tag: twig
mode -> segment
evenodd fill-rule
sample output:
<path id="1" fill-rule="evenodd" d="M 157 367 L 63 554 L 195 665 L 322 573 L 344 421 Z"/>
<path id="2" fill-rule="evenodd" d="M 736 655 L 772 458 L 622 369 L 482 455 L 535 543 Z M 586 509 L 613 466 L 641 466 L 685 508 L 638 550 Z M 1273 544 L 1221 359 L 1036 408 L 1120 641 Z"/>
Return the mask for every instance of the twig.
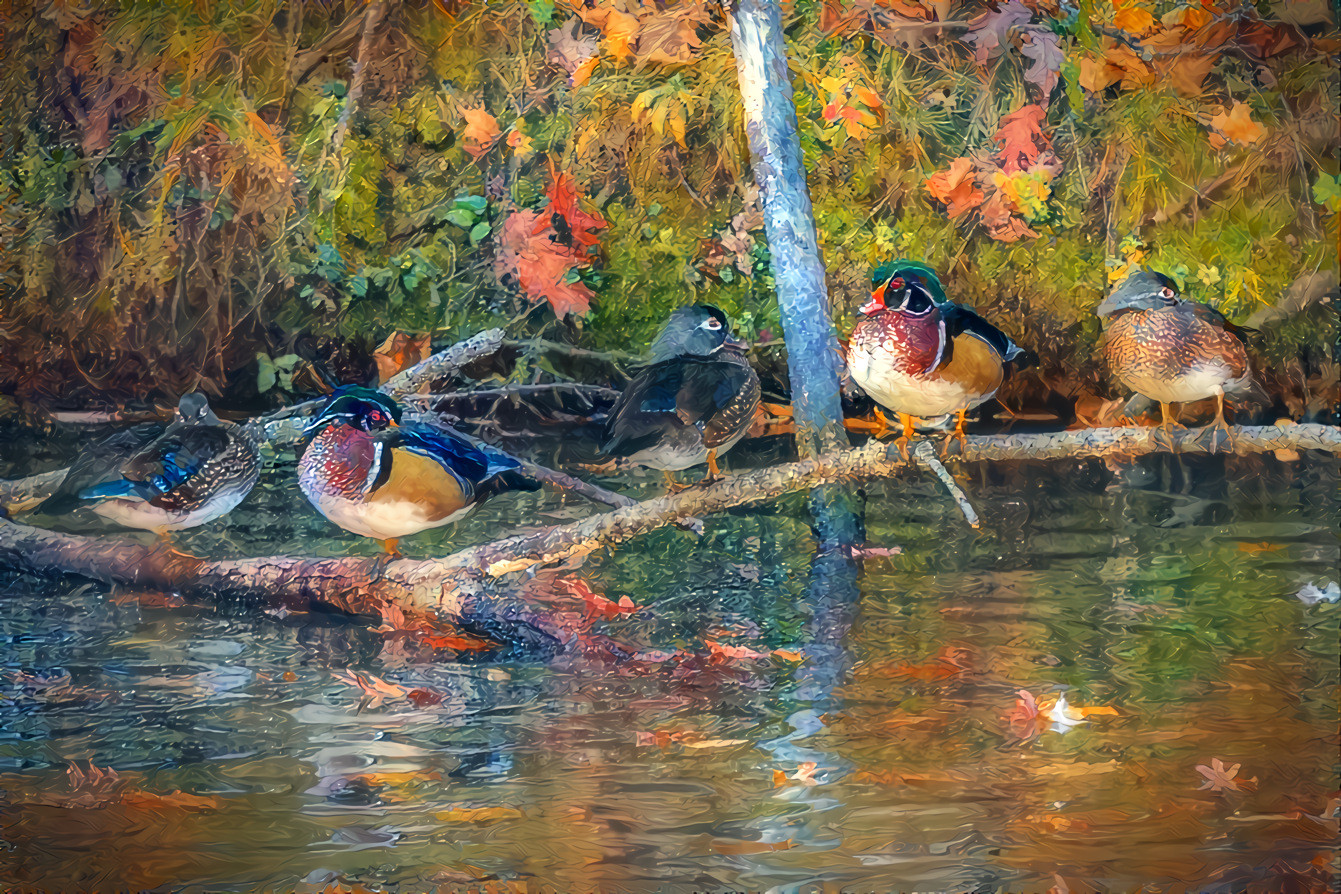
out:
<path id="1" fill-rule="evenodd" d="M 436 404 L 440 402 L 456 402 L 474 399 L 521 396 L 559 392 L 567 392 L 613 400 L 619 397 L 619 391 L 601 386 L 582 383 L 564 382 L 507 385 L 502 387 L 442 393 L 419 394 L 407 396 L 404 400 L 429 404 Z"/>
<path id="2" fill-rule="evenodd" d="M 380 0 L 369 5 L 365 15 L 360 42 L 346 99 L 329 150 L 329 155 L 335 158 L 338 162 L 343 143 L 346 137 L 350 121 L 363 91 L 366 79 L 368 58 L 371 53 L 373 39 L 386 10 L 386 4 Z"/>
<path id="3" fill-rule="evenodd" d="M 502 329 L 489 329 L 481 332 L 443 351 L 439 352 L 394 376 L 382 385 L 382 390 L 398 398 L 421 391 L 433 381 L 450 377 L 459 373 L 461 367 L 478 358 L 495 354 L 505 346 Z"/>
<path id="4" fill-rule="evenodd" d="M 938 459 L 929 441 L 923 440 L 917 443 L 912 453 L 920 462 L 934 473 L 957 503 L 970 526 L 975 529 L 980 528 L 979 518 L 964 492 L 944 465 Z"/>

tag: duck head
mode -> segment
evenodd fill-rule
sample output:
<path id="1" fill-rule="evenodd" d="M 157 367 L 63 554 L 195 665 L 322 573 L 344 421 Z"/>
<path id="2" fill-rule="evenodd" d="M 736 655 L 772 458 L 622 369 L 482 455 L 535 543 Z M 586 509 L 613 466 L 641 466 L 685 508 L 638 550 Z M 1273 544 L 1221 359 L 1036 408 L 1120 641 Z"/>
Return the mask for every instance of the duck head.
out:
<path id="1" fill-rule="evenodd" d="M 211 424 L 219 424 L 220 420 L 214 413 L 209 405 L 208 400 L 203 393 L 196 391 L 181 395 L 176 413 L 178 421 Z"/>
<path id="2" fill-rule="evenodd" d="M 731 335 L 731 324 L 726 314 L 716 307 L 704 303 L 680 307 L 675 310 L 651 346 L 649 363 L 655 363 L 681 356 L 708 357 L 724 349 L 743 352 L 748 346 L 745 342 Z"/>
<path id="3" fill-rule="evenodd" d="M 921 269 L 903 267 L 881 267 L 873 277 L 874 289 L 869 300 L 860 308 L 860 314 L 871 316 L 887 311 L 895 311 L 911 317 L 933 319 L 938 318 L 936 311 L 938 306 L 937 293 L 944 301 L 944 293 L 933 272 L 929 281 Z"/>
<path id="4" fill-rule="evenodd" d="M 401 418 L 401 408 L 391 397 L 377 390 L 361 386 L 341 386 L 330 398 L 306 431 L 309 436 L 332 424 L 341 423 L 366 432 L 378 431 L 399 425 Z"/>
<path id="5" fill-rule="evenodd" d="M 1127 311 L 1157 310 L 1174 306 L 1179 300 L 1177 287 L 1173 280 L 1161 273 L 1144 268 L 1137 268 L 1116 286 L 1098 306 L 1095 313 L 1103 319 Z"/>

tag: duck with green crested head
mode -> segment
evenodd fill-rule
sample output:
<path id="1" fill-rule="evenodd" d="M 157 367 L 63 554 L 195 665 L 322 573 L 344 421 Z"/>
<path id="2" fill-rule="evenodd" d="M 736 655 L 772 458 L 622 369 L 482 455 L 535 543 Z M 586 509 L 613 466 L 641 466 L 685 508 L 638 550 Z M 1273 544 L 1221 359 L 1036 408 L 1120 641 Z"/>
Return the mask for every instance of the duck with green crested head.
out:
<path id="1" fill-rule="evenodd" d="M 451 432 L 420 423 L 402 423 L 402 409 L 389 395 L 361 386 L 343 386 L 334 393 L 307 430 L 310 440 L 299 462 L 299 486 L 313 506 L 336 525 L 352 533 L 381 541 L 386 552 L 396 556 L 399 538 L 458 521 L 491 495 L 512 491 L 536 491 L 541 485 L 523 473 L 517 460 L 491 449 L 478 447 Z"/>
<path id="2" fill-rule="evenodd" d="M 1028 354 L 1007 336 L 970 309 L 950 301 L 934 269 L 919 262 L 900 260 L 880 265 L 872 275 L 873 293 L 860 310 L 860 317 L 847 346 L 847 364 L 852 377 L 880 407 L 896 412 L 902 424 L 902 434 L 896 441 L 906 460 L 908 441 L 919 419 L 956 415 L 956 427 L 947 440 L 964 439 L 965 414 L 993 397 L 1004 381 L 1008 368 L 1022 365 Z M 888 423 L 880 409 L 876 409 L 883 430 Z"/>

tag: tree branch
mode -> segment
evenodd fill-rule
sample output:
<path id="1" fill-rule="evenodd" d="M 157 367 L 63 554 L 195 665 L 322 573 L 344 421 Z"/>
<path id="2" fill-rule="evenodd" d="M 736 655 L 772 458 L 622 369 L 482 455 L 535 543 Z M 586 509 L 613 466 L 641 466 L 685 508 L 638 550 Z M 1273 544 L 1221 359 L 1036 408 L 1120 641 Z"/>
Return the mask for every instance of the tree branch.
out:
<path id="1" fill-rule="evenodd" d="M 432 610 L 464 630 L 531 651 L 554 652 L 562 649 L 570 636 L 546 614 L 504 594 L 489 593 L 478 578 L 441 576 L 432 562 L 392 562 L 380 576 L 381 559 L 360 557 L 325 558 L 285 556 L 209 561 L 181 555 L 160 544 L 151 547 L 129 539 L 90 537 L 61 533 L 0 520 L 0 564 L 39 573 L 71 573 L 108 583 L 167 590 L 213 598 L 223 594 L 257 595 L 270 603 L 305 609 L 318 604 L 357 614 L 377 615 L 388 600 Z"/>
<path id="2" fill-rule="evenodd" d="M 337 165 L 343 143 L 347 134 L 350 121 L 363 91 L 366 78 L 368 57 L 370 56 L 374 37 L 386 10 L 386 3 L 379 0 L 368 6 L 364 19 L 359 46 L 344 107 L 339 118 L 330 149 L 330 155 L 337 159 Z"/>

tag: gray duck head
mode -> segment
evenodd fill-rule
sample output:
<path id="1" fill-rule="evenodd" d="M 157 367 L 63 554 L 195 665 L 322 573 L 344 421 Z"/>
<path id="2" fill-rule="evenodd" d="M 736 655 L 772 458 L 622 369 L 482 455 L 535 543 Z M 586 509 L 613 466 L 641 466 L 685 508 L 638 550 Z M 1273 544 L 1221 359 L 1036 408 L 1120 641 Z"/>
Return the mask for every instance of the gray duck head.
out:
<path id="1" fill-rule="evenodd" d="M 1096 308 L 1096 314 L 1103 319 L 1124 311 L 1154 310 L 1172 307 L 1179 302 L 1177 286 L 1168 276 L 1145 268 L 1137 268 L 1113 288 L 1111 292 Z"/>
<path id="2" fill-rule="evenodd" d="M 730 320 L 719 308 L 705 304 L 681 306 L 674 311 L 650 348 L 649 364 L 683 356 L 708 357 L 727 347 L 744 351 L 746 343 L 730 335 Z"/>

